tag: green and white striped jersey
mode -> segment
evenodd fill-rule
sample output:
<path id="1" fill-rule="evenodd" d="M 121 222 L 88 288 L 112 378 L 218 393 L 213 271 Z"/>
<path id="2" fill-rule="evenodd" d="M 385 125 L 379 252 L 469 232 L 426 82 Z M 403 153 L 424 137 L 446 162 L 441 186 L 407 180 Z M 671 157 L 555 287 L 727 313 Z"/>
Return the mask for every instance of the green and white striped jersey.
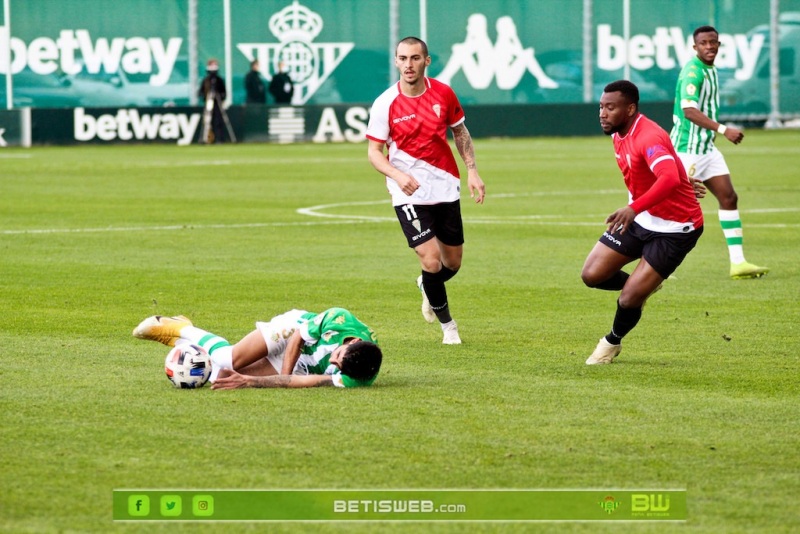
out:
<path id="1" fill-rule="evenodd" d="M 689 107 L 694 107 L 716 122 L 719 106 L 719 84 L 716 66 L 704 64 L 696 55 L 681 70 L 676 87 L 676 92 L 673 115 L 673 127 L 670 133 L 670 138 L 677 152 L 702 155 L 711 152 L 714 147 L 715 132 L 701 127 L 686 119 L 683 109 Z"/>
<path id="2" fill-rule="evenodd" d="M 355 387 L 372 385 L 376 377 L 369 380 L 357 380 L 341 373 L 339 369 L 329 363 L 330 356 L 334 350 L 343 344 L 346 339 L 355 338 L 377 344 L 377 337 L 374 331 L 355 317 L 350 311 L 342 308 L 331 308 L 318 314 L 308 313 L 302 316 L 304 322 L 299 325 L 301 335 L 304 341 L 300 360 L 306 367 L 309 374 L 319 375 L 324 374 L 332 375 L 335 385 L 341 387 Z"/>

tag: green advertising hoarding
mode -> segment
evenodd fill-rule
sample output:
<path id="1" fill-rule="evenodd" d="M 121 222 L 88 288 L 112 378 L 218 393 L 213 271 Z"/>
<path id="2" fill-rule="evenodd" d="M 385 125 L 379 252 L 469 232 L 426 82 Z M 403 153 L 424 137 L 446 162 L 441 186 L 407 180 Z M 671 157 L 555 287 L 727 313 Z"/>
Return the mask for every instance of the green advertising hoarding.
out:
<path id="1" fill-rule="evenodd" d="M 0 29 L 0 99 L 6 102 L 6 72 L 13 72 L 13 106 L 64 107 L 178 106 L 191 104 L 196 89 L 190 82 L 192 71 L 202 78 L 206 58 L 218 57 L 234 105 L 244 103 L 243 79 L 251 60 L 259 58 L 263 75 L 268 81 L 282 60 L 295 80 L 294 105 L 351 103 L 368 104 L 394 80 L 390 49 L 394 38 L 417 34 L 429 42 L 432 61 L 429 74 L 451 83 L 466 105 L 576 103 L 597 100 L 604 84 L 627 75 L 640 86 L 644 102 L 671 101 L 679 67 L 693 55 L 691 33 L 696 26 L 711 23 L 719 28 L 722 47 L 718 59 L 725 112 L 766 112 L 769 108 L 769 0 L 630 0 L 627 20 L 623 1 L 545 0 L 455 0 L 382 2 L 363 0 L 196 0 L 196 17 L 191 16 L 192 0 L 122 0 L 108 4 L 89 0 L 8 0 L 11 36 L 6 21 Z M 800 0 L 780 1 L 781 112 L 800 113 L 800 75 L 796 59 L 800 41 Z M 196 35 L 196 65 L 190 65 L 190 35 Z M 588 62 L 584 62 L 584 49 L 592 51 Z"/>
<path id="2" fill-rule="evenodd" d="M 31 146 L 31 133 L 30 129 L 31 119 L 31 109 L 24 109 L 22 110 L 0 110 L 0 148 L 12 146 Z"/>

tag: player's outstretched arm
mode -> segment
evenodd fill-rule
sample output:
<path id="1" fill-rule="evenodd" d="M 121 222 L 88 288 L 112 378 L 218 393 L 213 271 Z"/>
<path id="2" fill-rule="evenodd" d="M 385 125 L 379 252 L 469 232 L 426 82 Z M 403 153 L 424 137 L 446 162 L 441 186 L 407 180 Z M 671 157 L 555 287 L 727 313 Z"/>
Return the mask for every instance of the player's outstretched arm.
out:
<path id="1" fill-rule="evenodd" d="M 307 388 L 314 387 L 333 386 L 332 376 L 328 375 L 302 375 L 304 376 L 290 375 L 255 376 L 243 375 L 234 371 L 222 371 L 217 379 L 212 386 L 212 389 L 271 388 Z"/>

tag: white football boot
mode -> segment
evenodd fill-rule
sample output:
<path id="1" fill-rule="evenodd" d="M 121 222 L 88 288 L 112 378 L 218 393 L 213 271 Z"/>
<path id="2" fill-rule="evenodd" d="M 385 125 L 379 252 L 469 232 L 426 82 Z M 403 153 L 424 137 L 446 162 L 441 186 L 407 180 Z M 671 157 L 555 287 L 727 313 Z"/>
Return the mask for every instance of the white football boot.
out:
<path id="1" fill-rule="evenodd" d="M 443 324 L 443 344 L 451 345 L 460 344 L 462 343 L 459 334 L 457 325 L 455 321 L 452 321 L 445 326 Z"/>
<path id="2" fill-rule="evenodd" d="M 588 365 L 607 364 L 611 364 L 616 357 L 621 353 L 621 345 L 614 345 L 608 342 L 604 336 L 600 339 L 598 344 L 594 351 L 585 363 Z"/>

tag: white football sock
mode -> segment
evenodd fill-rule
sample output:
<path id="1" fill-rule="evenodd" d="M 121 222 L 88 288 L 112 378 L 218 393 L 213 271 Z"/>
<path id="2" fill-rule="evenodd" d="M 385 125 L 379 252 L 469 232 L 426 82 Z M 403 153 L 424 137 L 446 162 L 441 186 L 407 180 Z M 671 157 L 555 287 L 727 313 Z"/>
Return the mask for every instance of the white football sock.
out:
<path id="1" fill-rule="evenodd" d="M 219 373 L 223 369 L 233 369 L 232 358 L 232 347 L 226 339 L 193 326 L 188 326 L 181 329 L 181 338 L 204 349 L 210 355 L 212 366 L 212 372 L 209 381 L 215 381 Z"/>
<path id="2" fill-rule="evenodd" d="M 232 347 L 228 343 L 227 345 L 213 349 L 209 354 L 211 358 L 212 368 L 212 372 L 209 379 L 211 382 L 215 381 L 219 373 L 223 369 L 233 369 L 232 358 Z"/>
<path id="3" fill-rule="evenodd" d="M 744 262 L 745 258 L 743 252 L 743 236 L 742 225 L 739 212 L 738 210 L 720 210 L 718 212 L 720 222 L 728 247 L 730 259 L 731 263 L 736 264 Z"/>

